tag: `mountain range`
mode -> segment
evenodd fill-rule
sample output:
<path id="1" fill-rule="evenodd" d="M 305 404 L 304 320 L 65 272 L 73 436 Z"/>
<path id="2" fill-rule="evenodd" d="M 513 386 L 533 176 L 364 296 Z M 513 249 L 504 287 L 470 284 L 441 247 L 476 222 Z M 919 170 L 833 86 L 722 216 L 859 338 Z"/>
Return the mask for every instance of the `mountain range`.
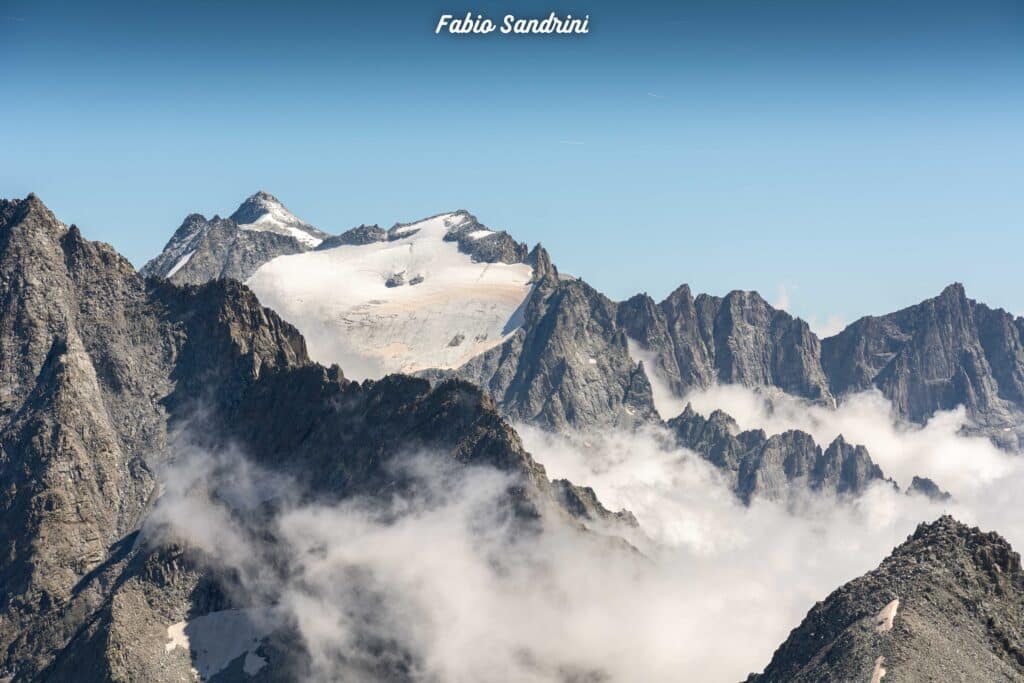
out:
<path id="1" fill-rule="evenodd" d="M 189 216 L 159 256 L 142 268 L 143 275 L 159 275 L 178 283 L 204 281 L 236 272 L 261 299 L 304 332 L 316 361 L 357 368 L 372 379 L 394 371 L 419 372 L 432 379 L 457 376 L 483 387 L 506 417 L 558 430 L 631 425 L 659 418 L 656 398 L 683 398 L 692 390 L 723 383 L 778 391 L 830 407 L 868 388 L 880 391 L 901 418 L 920 425 L 938 412 L 964 406 L 976 430 L 1008 448 L 1018 448 L 1024 411 L 1024 319 L 967 298 L 963 285 L 951 284 L 936 297 L 893 313 L 859 319 L 834 336 L 819 340 L 806 322 L 770 305 L 756 292 L 734 291 L 724 296 L 696 295 L 684 284 L 659 303 L 644 293 L 616 303 L 580 279 L 560 273 L 540 244 L 529 250 L 503 231 L 489 230 L 464 210 L 385 230 L 363 225 L 313 247 L 295 244 L 254 254 L 247 244 L 224 250 L 222 241 L 197 237 L 193 256 L 177 271 L 186 236 L 195 234 L 195 225 L 212 226 L 199 216 Z M 246 200 L 233 216 L 251 220 L 254 210 L 271 211 L 304 226 L 268 194 L 260 193 Z M 442 295 L 455 311 L 438 309 L 435 300 Z M 234 265 L 245 259 L 253 272 Z"/>
<path id="2" fill-rule="evenodd" d="M 490 511 L 504 520 L 498 568 L 515 555 L 516 539 L 568 533 L 609 553 L 635 556 L 643 533 L 630 511 L 608 511 L 592 490 L 563 479 L 554 480 L 524 447 L 513 421 L 565 432 L 660 425 L 672 440 L 717 466 L 740 501 L 785 497 L 795 486 L 852 497 L 875 485 L 893 486 L 865 449 L 839 438 L 824 447 L 804 432 L 744 431 L 725 413 L 661 415 L 657 399 L 724 382 L 778 392 L 831 408 L 856 391 L 875 388 L 911 423 L 963 404 L 979 431 L 1007 448 L 1017 447 L 1024 401 L 1024 320 L 970 300 L 958 284 L 922 304 L 889 315 L 857 321 L 835 336 L 819 341 L 805 322 L 770 306 L 754 292 L 693 296 L 685 285 L 658 304 L 645 294 L 615 303 L 579 279 L 560 273 L 540 244 L 530 249 L 461 210 L 386 229 L 363 225 L 333 237 L 297 218 L 263 191 L 246 200 L 228 219 L 188 216 L 163 252 L 138 272 L 109 245 L 91 242 L 53 215 L 37 196 L 0 201 L 0 543 L 0 678 L 13 681 L 307 680 L 318 676 L 318 656 L 292 619 L 271 617 L 238 568 L 218 564 L 210 548 L 181 537 L 158 514 L 174 487 L 165 473 L 187 453 L 245 454 L 245 460 L 309 507 L 386 501 L 393 511 L 433 495 L 414 470 L 425 453 L 455 473 L 501 473 Z M 1014 680 L 1024 678 L 1024 582 L 1019 557 L 1003 539 L 945 518 L 922 526 L 875 570 L 845 585 L 814 607 L 753 681 L 842 680 Z M 269 584 L 312 581 L 271 524 L 287 497 L 252 494 L 248 509 L 216 489 L 210 499 L 267 550 Z M 345 664 L 364 680 L 423 681 L 415 653 L 372 629 L 352 636 L 361 656 Z M 607 680 L 600 671 L 558 670 L 555 681 Z M 374 613 L 373 577 L 353 575 L 351 580 Z M 941 498 L 937 485 L 920 477 L 909 489 Z"/>

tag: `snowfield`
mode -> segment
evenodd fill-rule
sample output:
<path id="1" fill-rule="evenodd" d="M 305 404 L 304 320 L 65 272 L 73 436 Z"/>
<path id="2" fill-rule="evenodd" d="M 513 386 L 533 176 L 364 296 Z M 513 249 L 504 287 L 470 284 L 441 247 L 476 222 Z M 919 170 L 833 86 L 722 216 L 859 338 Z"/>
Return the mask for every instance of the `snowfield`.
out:
<path id="1" fill-rule="evenodd" d="M 455 368 L 508 338 L 520 325 L 521 308 L 531 291 L 532 268 L 526 264 L 476 263 L 452 241 L 443 241 L 446 233 L 466 219 L 460 214 L 443 214 L 393 231 L 393 240 L 357 246 L 351 245 L 275 258 L 258 269 L 246 283 L 264 303 L 302 331 L 313 359 L 324 364 L 338 363 L 347 377 L 358 380 L 379 377 L 396 372 L 408 373 L 430 368 Z"/>

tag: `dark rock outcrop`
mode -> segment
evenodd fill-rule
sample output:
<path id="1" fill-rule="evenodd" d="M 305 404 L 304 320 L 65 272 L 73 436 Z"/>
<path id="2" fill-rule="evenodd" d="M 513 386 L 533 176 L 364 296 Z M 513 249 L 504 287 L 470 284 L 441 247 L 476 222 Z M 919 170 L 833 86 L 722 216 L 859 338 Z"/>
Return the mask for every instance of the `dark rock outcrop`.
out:
<path id="1" fill-rule="evenodd" d="M 734 383 L 752 387 L 767 386 L 777 387 L 790 394 L 830 404 L 832 400 L 827 380 L 818 360 L 820 352 L 819 342 L 806 323 L 772 307 L 755 292 L 734 291 L 722 298 L 701 294 L 695 298 L 684 284 L 658 305 L 646 295 L 637 295 L 619 306 L 619 321 L 629 336 L 657 355 L 659 368 L 673 390 L 680 395 L 693 388 L 706 387 L 716 383 Z"/>
<path id="2" fill-rule="evenodd" d="M 911 483 L 907 490 L 908 495 L 922 495 L 933 501 L 940 502 L 952 501 L 952 495 L 942 489 L 930 478 L 913 476 Z"/>
<path id="3" fill-rule="evenodd" d="M 324 250 L 346 245 L 357 246 L 387 241 L 388 237 L 387 231 L 376 225 L 368 225 L 364 224 L 336 236 L 326 237 L 315 250 Z"/>
<path id="4" fill-rule="evenodd" d="M 781 645 L 762 674 L 751 675 L 747 683 L 797 683 L 815 681 L 853 681 L 895 683 L 903 681 L 1007 681 L 1024 679 L 1024 577 L 1019 556 L 1001 536 L 964 525 L 947 516 L 929 524 L 923 524 L 875 570 L 846 584 L 812 608 L 804 620 Z"/>
<path id="5" fill-rule="evenodd" d="M 824 450 L 805 432 L 794 430 L 770 436 L 762 430 L 741 431 L 736 422 L 723 411 L 715 411 L 705 419 L 688 404 L 683 413 L 668 422 L 677 444 L 695 452 L 716 466 L 726 477 L 739 498 L 748 504 L 756 497 L 778 500 L 788 497 L 796 487 L 804 487 L 813 491 L 826 491 L 839 495 L 859 495 L 875 481 L 888 481 L 863 446 L 852 446 L 840 435 Z"/>
<path id="6" fill-rule="evenodd" d="M 457 242 L 460 251 L 470 255 L 474 261 L 490 263 L 523 263 L 528 255 L 527 245 L 516 241 L 506 231 L 494 231 L 479 223 L 476 217 L 463 210 L 455 212 L 453 219 L 457 224 L 445 235 L 445 240 Z"/>

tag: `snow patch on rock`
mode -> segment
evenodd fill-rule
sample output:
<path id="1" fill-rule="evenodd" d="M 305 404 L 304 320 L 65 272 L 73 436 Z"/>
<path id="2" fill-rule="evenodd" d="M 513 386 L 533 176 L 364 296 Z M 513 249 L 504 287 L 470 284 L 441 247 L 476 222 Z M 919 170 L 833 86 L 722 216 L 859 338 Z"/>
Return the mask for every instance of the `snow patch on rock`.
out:
<path id="1" fill-rule="evenodd" d="M 196 250 L 192 250 L 183 255 L 169 271 L 165 277 L 170 278 L 188 263 L 188 262 L 194 254 Z"/>
<path id="2" fill-rule="evenodd" d="M 206 680 L 223 670 L 233 661 L 244 655 L 243 670 L 247 675 L 254 675 L 262 669 L 267 661 L 255 652 L 263 639 L 280 625 L 281 617 L 273 608 L 247 608 L 218 611 L 167 626 L 168 641 L 165 645 L 165 651 L 170 652 L 180 647 L 190 652 L 193 664 L 192 673 L 200 680 Z"/>
<path id="3" fill-rule="evenodd" d="M 885 656 L 878 656 L 875 662 L 870 683 L 880 683 L 881 679 L 885 676 L 887 672 L 883 665 L 885 660 Z"/>
<path id="4" fill-rule="evenodd" d="M 900 602 L 898 597 L 887 604 L 875 617 L 875 628 L 877 633 L 884 633 L 889 631 L 893 628 L 894 622 Z"/>

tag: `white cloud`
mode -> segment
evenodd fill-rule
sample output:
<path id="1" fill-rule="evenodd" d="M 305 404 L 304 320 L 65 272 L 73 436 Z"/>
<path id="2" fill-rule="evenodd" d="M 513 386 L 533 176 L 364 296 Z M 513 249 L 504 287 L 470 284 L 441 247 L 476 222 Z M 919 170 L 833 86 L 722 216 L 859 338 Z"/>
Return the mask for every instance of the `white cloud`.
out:
<path id="1" fill-rule="evenodd" d="M 608 508 L 630 508 L 642 526 L 641 556 L 592 535 L 550 524 L 542 535 L 516 533 L 499 502 L 509 482 L 506 475 L 487 469 L 456 468 L 429 454 L 406 461 L 418 496 L 391 500 L 301 501 L 290 483 L 248 464 L 237 454 L 192 453 L 163 474 L 164 491 L 146 531 L 148 538 L 183 537 L 239 573 L 246 594 L 284 611 L 313 658 L 314 675 L 321 680 L 375 680 L 366 671 L 380 664 L 365 643 L 383 637 L 385 655 L 407 652 L 414 677 L 449 682 L 501 681 L 555 682 L 572 672 L 602 671 L 610 681 L 735 681 L 760 668 L 815 602 L 846 581 L 874 567 L 922 521 L 930 521 L 945 511 L 1024 542 L 1024 524 L 1014 501 L 1024 479 L 1010 457 L 955 433 L 962 417 L 952 413 L 914 431 L 896 425 L 877 396 L 866 396 L 831 414 L 779 402 L 770 410 L 756 395 L 720 389 L 690 397 L 705 409 L 717 404 L 732 411 L 745 426 L 805 426 L 823 442 L 838 430 L 878 450 L 878 458 L 891 472 L 931 474 L 959 496 L 953 504 L 939 504 L 877 485 L 853 503 L 807 494 L 785 504 L 756 501 L 748 508 L 739 503 L 711 465 L 692 453 L 672 447 L 662 430 L 561 437 L 520 426 L 525 444 L 551 475 L 593 487 Z M 231 514 L 274 497 L 280 510 L 269 523 L 278 544 L 270 547 L 246 515 Z"/>
<path id="2" fill-rule="evenodd" d="M 777 292 L 775 300 L 771 304 L 774 308 L 786 311 L 789 310 L 791 303 L 791 290 L 795 288 L 781 282 L 777 287 Z"/>
<path id="3" fill-rule="evenodd" d="M 845 318 L 839 315 L 832 314 L 827 316 L 824 321 L 820 321 L 816 316 L 812 316 L 807 319 L 807 323 L 815 334 L 821 339 L 835 335 L 845 329 L 848 324 Z"/>

